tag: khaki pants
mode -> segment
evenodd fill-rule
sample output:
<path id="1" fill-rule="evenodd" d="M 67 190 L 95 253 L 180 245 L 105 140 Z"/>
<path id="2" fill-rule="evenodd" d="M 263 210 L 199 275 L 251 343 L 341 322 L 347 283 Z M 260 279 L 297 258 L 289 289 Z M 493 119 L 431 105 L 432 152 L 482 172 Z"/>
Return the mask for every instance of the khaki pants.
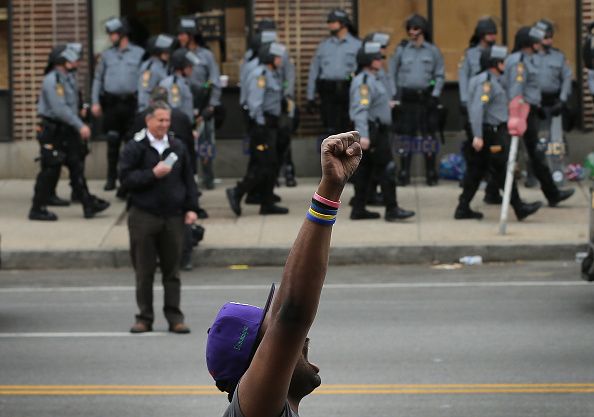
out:
<path id="1" fill-rule="evenodd" d="M 170 325 L 183 322 L 184 316 L 180 309 L 180 297 L 181 283 L 179 273 L 179 266 L 181 257 L 184 231 L 184 221 L 183 216 L 162 217 L 151 214 L 135 207 L 131 207 L 128 214 L 128 225 L 130 240 L 130 252 L 136 278 L 136 299 L 140 314 L 136 315 L 137 320 L 151 325 L 154 321 L 153 302 L 153 285 L 157 262 L 159 260 L 164 290 L 164 315 Z"/>

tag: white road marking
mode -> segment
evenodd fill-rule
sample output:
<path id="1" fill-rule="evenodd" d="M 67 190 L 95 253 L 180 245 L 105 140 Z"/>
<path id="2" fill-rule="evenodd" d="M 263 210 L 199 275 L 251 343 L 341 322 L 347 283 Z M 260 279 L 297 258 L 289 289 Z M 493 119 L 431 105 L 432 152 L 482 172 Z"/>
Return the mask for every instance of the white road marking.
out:
<path id="1" fill-rule="evenodd" d="M 427 288 L 456 288 L 489 287 L 566 287 L 585 286 L 592 285 L 584 281 L 496 281 L 494 282 L 429 282 L 421 283 L 417 282 L 409 283 L 361 283 L 325 284 L 323 289 L 344 289 L 348 290 L 373 289 L 381 289 L 400 288 L 404 289 Z M 87 287 L 73 286 L 71 287 L 22 287 L 0 288 L 0 294 L 7 293 L 51 293 L 74 292 L 121 292 L 134 291 L 136 287 L 130 286 L 89 286 Z M 256 290 L 269 289 L 271 284 L 235 285 L 231 284 L 229 285 L 182 285 L 183 291 L 216 291 L 239 290 Z M 162 291 L 163 287 L 160 285 L 155 285 L 154 290 Z"/>

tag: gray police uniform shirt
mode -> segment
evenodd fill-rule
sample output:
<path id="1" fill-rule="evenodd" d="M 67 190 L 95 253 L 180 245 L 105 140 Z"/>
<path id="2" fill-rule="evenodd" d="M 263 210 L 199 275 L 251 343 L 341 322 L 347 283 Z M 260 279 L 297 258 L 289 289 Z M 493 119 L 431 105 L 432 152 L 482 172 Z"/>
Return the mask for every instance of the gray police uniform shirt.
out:
<path id="1" fill-rule="evenodd" d="M 238 391 L 239 385 L 235 390 L 232 400 L 230 404 L 227 409 L 223 415 L 223 417 L 244 417 L 244 416 L 240 408 Z M 278 415 L 278 417 L 299 417 L 298 414 L 293 411 L 290 407 L 287 400 L 283 409 Z"/>
<path id="2" fill-rule="evenodd" d="M 101 55 L 96 67 L 92 88 L 92 103 L 95 104 L 99 103 L 100 94 L 104 92 L 116 95 L 121 95 L 136 94 L 140 75 L 140 68 L 144 53 L 143 49 L 130 43 L 126 48 L 122 49 L 112 47 L 104 51 Z"/>
<path id="3" fill-rule="evenodd" d="M 390 98 L 394 97 L 396 93 L 395 85 L 393 83 L 392 79 L 384 69 L 385 68 L 380 68 L 377 73 L 377 77 L 382 83 L 389 94 Z"/>
<path id="4" fill-rule="evenodd" d="M 537 54 L 528 55 L 524 54 L 520 51 L 510 54 L 505 60 L 504 85 L 506 86 L 508 99 L 511 101 L 518 96 L 523 96 L 524 100 L 528 103 L 535 106 L 540 106 L 541 100 L 541 93 L 538 77 L 540 62 L 539 58 Z"/>
<path id="5" fill-rule="evenodd" d="M 282 63 L 278 70 L 281 79 L 283 90 L 283 96 L 289 98 L 295 98 L 295 67 L 285 49 L 282 59 Z M 257 57 L 250 59 L 252 55 L 252 51 L 248 51 L 244 56 L 244 59 L 240 68 L 240 105 L 245 108 L 246 104 L 247 94 L 247 81 L 252 71 L 260 65 L 260 61 Z"/>
<path id="6" fill-rule="evenodd" d="M 164 79 L 168 76 L 167 68 L 162 60 L 153 56 L 143 62 L 140 68 L 140 76 L 138 82 L 138 111 L 141 112 L 149 106 L 150 97 L 151 91 Z"/>
<path id="7" fill-rule="evenodd" d="M 192 75 L 189 80 L 191 85 L 193 85 L 204 88 L 209 85 L 212 89 L 209 101 L 209 106 L 219 106 L 221 97 L 220 71 L 213 54 L 208 48 L 199 47 L 192 51 L 199 59 L 199 63 L 193 67 Z"/>
<path id="8" fill-rule="evenodd" d="M 192 93 L 188 82 L 185 77 L 177 75 L 171 75 L 159 82 L 159 85 L 167 89 L 168 93 L 168 99 L 169 105 L 173 108 L 179 108 L 188 118 L 193 125 L 194 121 L 194 110 Z"/>
<path id="9" fill-rule="evenodd" d="M 357 52 L 361 45 L 361 41 L 348 33 L 343 39 L 333 36 L 327 38 L 320 43 L 310 64 L 308 77 L 307 92 L 307 100 L 314 100 L 316 89 L 316 79 L 340 81 L 350 80 L 357 67 L 356 56 Z"/>
<path id="10" fill-rule="evenodd" d="M 280 77 L 278 72 L 272 70 L 264 65 L 259 65 L 251 74 L 248 80 L 248 86 L 247 107 L 250 118 L 260 125 L 265 125 L 265 113 L 280 117 L 281 112 L 282 88 Z"/>
<path id="11" fill-rule="evenodd" d="M 369 121 L 378 122 L 383 125 L 391 125 L 391 112 L 389 104 L 390 96 L 389 91 L 376 74 L 367 70 L 362 70 L 353 80 L 350 87 L 350 102 L 349 115 L 361 137 L 369 137 Z"/>
<path id="12" fill-rule="evenodd" d="M 501 78 L 487 71 L 485 71 L 471 78 L 468 87 L 468 107 L 469 119 L 474 137 L 483 138 L 483 124 L 497 126 L 508 120 L 508 103 L 507 94 L 501 82 Z"/>
<path id="13" fill-rule="evenodd" d="M 540 62 L 541 66 L 538 75 L 539 85 L 542 92 L 549 94 L 557 93 L 561 101 L 566 102 L 571 92 L 572 72 L 563 53 L 559 50 L 555 48 L 545 49 L 539 53 Z"/>
<path id="14" fill-rule="evenodd" d="M 409 41 L 404 45 L 399 45 L 390 60 L 390 74 L 393 78 L 397 95 L 400 89 L 426 89 L 432 87 L 431 95 L 435 97 L 439 97 L 443 88 L 445 73 L 443 56 L 438 48 L 431 43 L 425 41 L 417 48 L 414 42 Z"/>
<path id="15" fill-rule="evenodd" d="M 481 54 L 484 49 L 481 46 L 477 45 L 466 49 L 466 50 L 458 69 L 458 78 L 460 101 L 463 103 L 468 103 L 468 91 L 470 79 L 481 72 L 480 59 Z"/>
<path id="16" fill-rule="evenodd" d="M 41 92 L 39 97 L 37 111 L 40 116 L 55 120 L 69 125 L 78 131 L 84 124 L 78 115 L 78 94 L 77 90 L 73 88 L 71 82 L 68 78 L 68 75 L 57 70 L 53 70 L 47 74 L 44 78 Z"/>

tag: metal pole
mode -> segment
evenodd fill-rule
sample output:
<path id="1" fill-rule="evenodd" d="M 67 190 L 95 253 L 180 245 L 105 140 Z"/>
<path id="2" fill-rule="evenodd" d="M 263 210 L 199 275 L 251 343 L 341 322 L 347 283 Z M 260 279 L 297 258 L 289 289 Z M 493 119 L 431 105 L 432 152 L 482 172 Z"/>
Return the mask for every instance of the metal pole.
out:
<path id="1" fill-rule="evenodd" d="M 512 188 L 515 163 L 517 155 L 519 138 L 518 136 L 512 136 L 507 165 L 506 176 L 503 199 L 500 218 L 499 231 L 500 235 L 505 235 L 506 233 L 508 214 Z"/>

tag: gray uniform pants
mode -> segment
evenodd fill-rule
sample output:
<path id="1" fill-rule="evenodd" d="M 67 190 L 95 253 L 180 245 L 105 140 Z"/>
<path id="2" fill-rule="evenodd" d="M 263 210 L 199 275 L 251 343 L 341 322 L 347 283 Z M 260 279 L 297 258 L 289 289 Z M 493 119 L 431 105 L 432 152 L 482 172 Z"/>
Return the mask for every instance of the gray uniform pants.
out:
<path id="1" fill-rule="evenodd" d="M 184 231 L 184 220 L 182 216 L 160 217 L 131 206 L 128 215 L 128 223 L 130 242 L 130 252 L 136 278 L 136 300 L 140 312 L 136 316 L 137 321 L 152 324 L 154 320 L 153 303 L 153 285 L 157 262 L 159 258 L 164 290 L 164 315 L 170 325 L 183 322 L 184 316 L 180 309 L 180 296 L 181 284 L 179 270 Z"/>

